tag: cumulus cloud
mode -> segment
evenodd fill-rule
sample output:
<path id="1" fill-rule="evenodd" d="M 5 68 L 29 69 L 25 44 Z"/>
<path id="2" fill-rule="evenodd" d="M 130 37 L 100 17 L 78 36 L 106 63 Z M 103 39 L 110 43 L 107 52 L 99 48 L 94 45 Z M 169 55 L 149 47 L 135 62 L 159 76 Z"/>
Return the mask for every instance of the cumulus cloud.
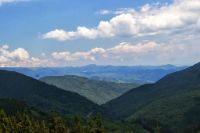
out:
<path id="1" fill-rule="evenodd" d="M 134 55 L 151 51 L 152 50 L 157 47 L 158 44 L 154 42 L 150 42 L 143 44 L 136 44 L 136 45 L 129 43 L 124 42 L 111 48 L 106 49 L 102 48 L 94 48 L 88 51 L 81 51 L 72 53 L 68 51 L 62 52 L 56 52 L 52 53 L 52 57 L 57 60 L 62 60 L 67 62 L 74 61 L 86 61 L 97 62 L 102 59 L 109 59 L 107 60 L 113 59 L 118 56 L 119 57 L 124 57 L 128 55 Z"/>
<path id="2" fill-rule="evenodd" d="M 168 63 L 177 65 L 194 64 L 200 60 L 200 55 L 199 48 L 200 50 L 200 45 L 196 43 L 186 44 L 187 43 L 182 44 L 182 43 L 178 44 L 172 43 L 160 43 L 148 41 L 143 43 L 137 43 L 123 42 L 109 48 L 103 48 L 99 47 L 93 48 L 87 51 L 82 51 L 70 52 L 69 50 L 53 52 L 49 55 L 42 53 L 40 57 L 34 57 L 26 50 L 22 48 L 18 48 L 11 51 L 8 45 L 4 45 L 0 47 L 0 67 L 10 66 L 17 67 L 37 67 L 41 66 L 45 67 L 60 66 L 77 66 L 90 64 L 107 65 L 155 65 L 168 64 Z"/>
<path id="3" fill-rule="evenodd" d="M 67 40 L 71 40 L 76 39 L 81 37 L 84 38 L 93 39 L 97 38 L 98 34 L 98 32 L 94 29 L 89 29 L 85 27 L 79 27 L 78 26 L 77 31 L 74 32 L 74 31 L 67 32 L 61 29 L 57 29 L 53 31 L 51 31 L 47 33 L 42 36 L 43 39 L 55 39 L 61 41 Z"/>
<path id="4" fill-rule="evenodd" d="M 26 66 L 26 67 L 30 66 L 28 67 L 41 66 L 46 66 L 48 64 L 49 66 L 53 66 L 55 62 L 52 62 L 48 60 L 50 59 L 45 59 L 33 57 L 30 55 L 28 51 L 23 48 L 19 48 L 12 50 L 11 51 L 8 45 L 4 45 L 0 47 L 0 67 L 21 67 Z"/>
<path id="5" fill-rule="evenodd" d="M 107 21 L 100 21 L 98 26 L 91 28 L 83 27 L 85 26 L 79 27 L 74 31 L 66 31 L 62 29 L 56 29 L 44 34 L 42 37 L 44 39 L 55 39 L 60 41 L 71 40 L 81 38 L 91 39 L 102 38 L 107 38 L 119 36 L 128 36 L 133 37 L 150 35 L 154 35 L 168 33 L 172 33 L 176 31 L 188 32 L 184 29 L 199 29 L 200 11 L 200 0 L 176 0 L 171 4 L 166 4 L 158 6 L 148 4 L 143 6 L 140 10 L 126 9 L 116 12 L 116 16 Z M 101 13 L 109 13 L 112 11 L 106 10 L 102 10 Z"/>
<path id="6" fill-rule="evenodd" d="M 22 48 L 18 48 L 13 51 L 8 51 L 9 47 L 8 45 L 3 45 L 0 49 L 1 57 L 7 59 L 7 60 L 11 59 L 20 60 L 25 60 L 29 58 L 29 54 L 26 50 Z"/>
<path id="7" fill-rule="evenodd" d="M 52 53 L 52 57 L 56 60 L 61 62 L 61 63 L 66 65 L 70 63 L 78 65 L 80 65 L 80 61 L 84 65 L 92 63 L 103 65 L 138 65 L 138 64 L 142 65 L 146 65 L 153 64 L 151 65 L 160 64 L 172 63 L 177 64 L 187 64 L 189 59 L 191 64 L 199 61 L 200 54 L 198 48 L 199 50 L 200 46 L 196 44 L 172 44 L 174 43 L 168 44 L 162 44 L 154 42 L 150 42 L 134 44 L 134 43 L 123 42 L 113 47 L 105 49 L 106 48 L 94 48 L 87 51 L 81 51 L 72 53 L 68 51 L 60 52 L 56 52 Z"/>

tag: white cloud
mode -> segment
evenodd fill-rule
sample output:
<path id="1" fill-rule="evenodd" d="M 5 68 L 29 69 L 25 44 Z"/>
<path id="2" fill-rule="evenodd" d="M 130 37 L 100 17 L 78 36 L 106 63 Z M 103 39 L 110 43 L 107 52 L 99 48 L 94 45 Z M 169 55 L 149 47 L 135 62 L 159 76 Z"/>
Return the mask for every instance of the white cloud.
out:
<path id="1" fill-rule="evenodd" d="M 7 45 L 3 45 L 0 49 L 1 57 L 7 59 L 7 60 L 11 59 L 20 60 L 25 60 L 29 58 L 29 54 L 26 50 L 22 48 L 18 48 L 13 51 L 9 51 L 8 48 L 9 50 L 9 46 Z"/>
<path id="2" fill-rule="evenodd" d="M 65 52 L 56 52 L 52 53 L 52 55 L 55 59 L 59 60 L 70 61 L 77 61 L 84 60 L 88 61 L 86 60 L 94 61 L 95 59 L 91 54 L 90 52 L 79 52 L 71 53 L 67 51 Z"/>
<path id="3" fill-rule="evenodd" d="M 9 53 L 8 51 L 8 57 L 12 58 L 13 59 L 24 60 L 29 59 L 29 54 L 25 49 L 21 48 L 18 48 L 16 49 L 12 52 Z"/>
<path id="4" fill-rule="evenodd" d="M 61 30 L 56 29 L 47 33 L 42 36 L 43 39 L 55 39 L 61 41 L 77 39 L 82 38 L 90 39 L 103 38 L 107 37 L 107 38 L 119 36 L 127 36 L 134 37 L 139 36 L 154 35 L 168 33 L 172 33 L 175 31 L 183 31 L 188 32 L 184 29 L 190 29 L 188 30 L 199 28 L 200 10 L 200 0 L 176 0 L 171 4 L 166 4 L 158 6 L 152 5 L 144 5 L 138 12 L 133 9 L 124 9 L 115 13 L 119 15 L 112 18 L 108 21 L 103 21 L 99 22 L 98 26 L 91 28 L 84 27 L 79 27 L 74 31 L 67 31 L 60 29 Z M 104 9 L 103 14 L 111 12 L 109 11 L 105 11 Z"/>
<path id="5" fill-rule="evenodd" d="M 51 38 L 52 39 L 56 39 L 61 41 L 70 39 L 70 34 L 66 33 L 64 30 L 60 29 L 56 29 L 56 30 L 46 33 L 48 34 L 43 35 L 43 38 L 46 39 Z"/>
<path id="6" fill-rule="evenodd" d="M 10 50 L 8 45 L 2 45 L 4 46 L 0 47 L 0 67 L 21 67 L 26 66 L 26 67 L 43 66 L 47 66 L 45 65 L 53 66 L 55 62 L 48 60 L 50 59 L 46 59 L 31 57 L 29 53 L 29 52 L 22 48 L 18 48 L 13 50 Z"/>
<path id="7" fill-rule="evenodd" d="M 194 64 L 200 60 L 200 51 L 199 53 L 200 45 L 197 43 L 190 43 L 192 44 L 182 43 L 178 44 L 174 43 L 160 43 L 148 41 L 147 42 L 135 44 L 136 43 L 123 42 L 109 48 L 103 48 L 99 47 L 93 48 L 87 51 L 81 51 L 71 52 L 67 50 L 58 52 L 54 52 L 49 55 L 43 54 L 39 57 L 35 57 L 31 56 L 29 52 L 22 48 L 18 48 L 11 51 L 8 45 L 4 45 L 0 47 L 0 67 L 10 66 L 15 67 L 33 67 L 44 66 L 42 67 L 49 66 L 47 67 L 56 66 L 77 66 L 90 64 L 107 65 L 150 65 L 173 64 L 177 65 Z"/>
<path id="8" fill-rule="evenodd" d="M 106 48 L 95 48 L 88 51 L 81 51 L 72 53 L 68 51 L 60 52 L 56 52 L 52 54 L 52 57 L 63 65 L 73 64 L 80 65 L 84 65 L 93 63 L 103 65 L 145 65 L 168 64 L 176 64 L 181 65 L 190 63 L 190 64 L 198 62 L 200 59 L 200 55 L 199 51 L 200 47 L 198 44 L 175 44 L 171 43 L 167 44 L 162 44 L 154 42 L 149 42 L 136 44 L 125 42 L 123 42 L 113 47 L 105 49 Z"/>
<path id="9" fill-rule="evenodd" d="M 75 31 L 67 32 L 61 29 L 57 29 L 53 31 L 47 33 L 42 36 L 43 39 L 55 39 L 61 41 L 68 40 L 72 40 L 80 37 L 85 38 L 92 39 L 96 38 L 98 33 L 97 32 L 95 29 L 89 29 L 85 27 L 79 27 L 78 26 L 77 31 L 73 32 Z"/>
<path id="10" fill-rule="evenodd" d="M 136 56 L 137 54 L 146 53 L 158 47 L 158 44 L 154 42 L 150 42 L 143 44 L 136 44 L 136 45 L 129 43 L 123 42 L 125 43 L 121 43 L 111 48 L 106 49 L 102 48 L 94 48 L 88 51 L 81 51 L 72 53 L 68 51 L 62 52 L 56 52 L 52 53 L 52 57 L 57 60 L 60 60 L 68 62 L 79 61 L 83 61 L 88 62 L 86 61 L 94 62 L 98 62 L 99 60 L 97 59 L 104 59 L 108 60 L 113 59 L 118 56 L 119 57 L 134 56 L 132 55 Z"/>
<path id="11" fill-rule="evenodd" d="M 133 54 L 140 53 L 149 52 L 150 50 L 154 50 L 158 45 L 158 44 L 154 42 L 150 42 L 143 44 L 138 44 L 134 45 L 126 42 L 122 43 L 120 43 L 120 44 L 112 48 L 106 50 L 110 53 L 115 54 Z"/>

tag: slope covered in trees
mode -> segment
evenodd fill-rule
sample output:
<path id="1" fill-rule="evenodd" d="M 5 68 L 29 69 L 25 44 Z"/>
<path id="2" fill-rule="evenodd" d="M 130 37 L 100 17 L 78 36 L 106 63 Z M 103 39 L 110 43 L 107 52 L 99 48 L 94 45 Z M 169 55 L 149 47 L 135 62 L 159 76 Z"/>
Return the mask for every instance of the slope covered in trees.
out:
<path id="1" fill-rule="evenodd" d="M 73 115 L 61 115 L 57 113 L 53 112 L 46 114 L 48 113 L 39 112 L 34 108 L 32 108 L 27 105 L 23 102 L 13 99 L 0 99 L 0 132 L 3 133 L 58 133 L 103 133 L 114 132 L 114 133 L 138 131 L 135 133 L 147 132 L 142 126 L 136 123 L 129 123 L 127 122 L 125 123 L 114 121 L 107 119 L 101 117 L 100 115 L 84 117 Z"/>
<path id="2" fill-rule="evenodd" d="M 195 65 L 182 71 L 178 72 L 168 75 L 156 83 L 154 84 L 148 84 L 134 89 L 130 91 L 118 98 L 111 101 L 104 105 L 110 111 L 104 112 L 110 114 L 108 115 L 117 118 L 124 119 L 132 121 L 139 121 L 145 126 L 149 127 L 159 125 L 163 130 L 162 132 L 195 132 L 199 129 L 200 125 L 199 121 L 200 121 L 199 107 L 200 91 L 200 63 Z"/>
<path id="3" fill-rule="evenodd" d="M 76 76 L 52 76 L 50 77 L 46 77 L 39 79 L 42 81 L 51 85 L 54 85 L 58 87 L 68 91 L 75 92 L 81 95 L 98 104 L 103 104 L 121 95 L 131 89 L 136 87 L 138 85 L 134 84 L 122 83 L 118 83 L 102 81 L 92 80 L 87 78 Z"/>
<path id="4" fill-rule="evenodd" d="M 176 95 L 173 95 L 168 97 L 164 97 L 158 100 L 154 101 L 143 108 L 137 111 L 131 116 L 127 119 L 131 121 L 136 120 L 142 120 L 147 123 L 152 123 L 149 125 L 153 125 L 152 122 L 155 123 L 159 124 L 160 127 L 162 132 L 166 132 L 165 130 L 175 133 L 190 133 L 195 132 L 195 131 L 200 129 L 200 87 L 196 87 L 198 88 L 191 88 L 191 90 L 188 90 Z"/>
<path id="5" fill-rule="evenodd" d="M 0 98 L 14 98 L 18 100 L 26 102 L 28 105 L 36 107 L 41 110 L 45 112 L 54 111 L 64 114 L 79 114 L 86 115 L 90 113 L 98 107 L 97 105 L 83 97 L 75 93 L 69 92 L 50 85 L 48 85 L 42 82 L 23 75 L 15 72 L 4 71 L 0 71 Z"/>

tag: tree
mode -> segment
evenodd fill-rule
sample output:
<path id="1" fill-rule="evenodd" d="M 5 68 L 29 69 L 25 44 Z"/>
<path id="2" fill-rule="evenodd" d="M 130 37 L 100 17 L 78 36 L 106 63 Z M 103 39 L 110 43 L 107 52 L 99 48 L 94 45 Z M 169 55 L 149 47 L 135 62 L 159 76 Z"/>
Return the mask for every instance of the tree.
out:
<path id="1" fill-rule="evenodd" d="M 75 115 L 74 122 L 74 126 L 72 130 L 72 133 L 84 133 L 84 129 L 81 124 L 81 120 L 80 117 L 76 116 Z"/>
<path id="2" fill-rule="evenodd" d="M 58 115 L 54 113 L 55 114 L 52 114 L 50 115 L 48 123 L 49 123 L 49 132 L 52 133 L 67 133 L 68 130 L 67 129 L 65 126 L 65 124 L 62 118 L 58 116 Z"/>
<path id="3" fill-rule="evenodd" d="M 95 118 L 94 122 L 96 126 L 95 125 L 94 133 L 105 133 L 105 129 L 103 125 L 102 119 L 100 115 L 97 115 Z"/>

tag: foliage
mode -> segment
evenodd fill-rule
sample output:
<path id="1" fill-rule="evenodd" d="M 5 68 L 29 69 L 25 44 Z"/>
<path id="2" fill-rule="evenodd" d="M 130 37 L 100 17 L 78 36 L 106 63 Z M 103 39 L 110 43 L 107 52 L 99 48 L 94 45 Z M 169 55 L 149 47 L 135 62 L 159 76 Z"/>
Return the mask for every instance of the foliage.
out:
<path id="1" fill-rule="evenodd" d="M 122 123 L 120 124 L 110 120 L 106 120 L 104 119 L 100 116 L 99 115 L 87 118 L 87 119 L 80 117 L 76 116 L 73 118 L 61 116 L 56 113 L 51 113 L 44 119 L 40 117 L 36 117 L 26 112 L 18 112 L 14 114 L 10 115 L 9 115 L 2 110 L 0 110 L 0 133 L 123 133 L 121 132 L 130 133 L 148 133 L 148 131 L 147 131 L 140 126 L 135 124 L 134 122 L 133 126 L 130 122 L 129 125 L 132 127 L 124 126 L 127 124 Z M 116 127 L 118 127 L 114 130 L 112 129 Z"/>
<path id="2" fill-rule="evenodd" d="M 68 120 L 61 119 L 63 118 L 59 116 L 54 114 L 48 115 L 50 116 L 46 119 L 48 120 L 42 120 L 38 118 L 37 119 L 24 112 L 22 113 L 17 113 L 13 115 L 8 115 L 2 110 L 0 110 L 0 132 L 3 133 L 12 133 L 10 132 L 19 133 L 104 133 L 106 132 L 102 124 L 102 122 L 100 118 L 99 117 L 91 120 L 93 121 L 90 122 L 94 123 L 92 125 L 90 124 L 83 125 L 80 123 L 80 119 L 79 117 L 75 117 L 74 124 L 70 127 L 64 122 Z"/>

